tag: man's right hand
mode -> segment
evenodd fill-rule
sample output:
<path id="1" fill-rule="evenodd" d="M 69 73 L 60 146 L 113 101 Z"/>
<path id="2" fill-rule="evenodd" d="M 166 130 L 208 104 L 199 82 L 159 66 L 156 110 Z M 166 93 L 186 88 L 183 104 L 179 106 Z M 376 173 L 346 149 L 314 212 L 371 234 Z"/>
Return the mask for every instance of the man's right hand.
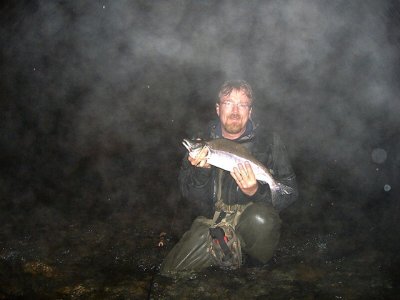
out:
<path id="1" fill-rule="evenodd" d="M 189 162 L 194 166 L 204 168 L 211 168 L 211 166 L 207 161 L 208 148 L 206 147 L 204 147 L 195 158 L 194 158 L 189 155 L 188 158 Z"/>

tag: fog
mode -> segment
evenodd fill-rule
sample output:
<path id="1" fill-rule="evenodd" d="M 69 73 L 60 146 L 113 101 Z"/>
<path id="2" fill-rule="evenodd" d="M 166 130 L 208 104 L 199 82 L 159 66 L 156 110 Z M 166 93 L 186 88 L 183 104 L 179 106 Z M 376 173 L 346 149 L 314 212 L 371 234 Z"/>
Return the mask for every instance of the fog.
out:
<path id="1" fill-rule="evenodd" d="M 6 232 L 9 237 L 23 235 L 32 224 L 65 222 L 78 215 L 84 219 L 106 218 L 119 211 L 127 211 L 151 224 L 155 212 L 165 212 L 165 223 L 170 223 L 180 202 L 176 179 L 184 149 L 180 143 L 183 138 L 196 136 L 215 115 L 214 108 L 218 87 L 227 79 L 245 79 L 253 86 L 255 94 L 254 120 L 279 132 L 284 140 L 300 184 L 300 199 L 288 212 L 306 223 L 309 217 L 326 216 L 326 209 L 338 204 L 346 218 L 367 220 L 365 228 L 381 227 L 385 232 L 393 227 L 398 214 L 400 147 L 399 140 L 400 6 L 398 1 L 206 1 L 8 1 L 0 6 L 1 68 L 0 94 L 2 115 L 0 130 L 2 173 L 0 180 L 1 208 L 3 218 L 12 224 L 19 224 Z M 174 224 L 176 232 L 182 233 L 189 225 L 189 217 Z M 323 193 L 333 192 L 335 196 L 326 198 Z M 136 207 L 146 207 L 140 214 Z"/>

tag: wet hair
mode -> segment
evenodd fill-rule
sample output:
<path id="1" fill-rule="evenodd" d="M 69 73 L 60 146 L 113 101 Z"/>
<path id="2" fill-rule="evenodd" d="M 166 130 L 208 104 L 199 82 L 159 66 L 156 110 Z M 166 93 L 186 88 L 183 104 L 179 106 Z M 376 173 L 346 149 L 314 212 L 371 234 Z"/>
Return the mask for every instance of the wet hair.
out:
<path id="1" fill-rule="evenodd" d="M 254 100 L 253 95 L 253 91 L 251 87 L 246 81 L 242 80 L 229 80 L 231 81 L 226 81 L 220 88 L 217 101 L 218 102 L 220 101 L 221 97 L 229 95 L 233 90 L 242 91 L 245 93 L 245 94 L 250 100 L 252 103 Z"/>

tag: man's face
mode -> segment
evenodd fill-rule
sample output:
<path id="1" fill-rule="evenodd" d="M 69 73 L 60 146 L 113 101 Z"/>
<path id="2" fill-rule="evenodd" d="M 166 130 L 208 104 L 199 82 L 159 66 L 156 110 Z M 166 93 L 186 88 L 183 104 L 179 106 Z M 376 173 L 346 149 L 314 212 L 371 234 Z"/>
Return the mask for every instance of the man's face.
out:
<path id="1" fill-rule="evenodd" d="M 228 95 L 221 97 L 219 102 L 216 106 L 216 111 L 219 117 L 221 124 L 222 129 L 222 133 L 225 138 L 231 139 L 235 139 L 241 136 L 245 131 L 247 122 L 251 115 L 251 101 L 242 90 L 232 90 L 232 92 Z"/>

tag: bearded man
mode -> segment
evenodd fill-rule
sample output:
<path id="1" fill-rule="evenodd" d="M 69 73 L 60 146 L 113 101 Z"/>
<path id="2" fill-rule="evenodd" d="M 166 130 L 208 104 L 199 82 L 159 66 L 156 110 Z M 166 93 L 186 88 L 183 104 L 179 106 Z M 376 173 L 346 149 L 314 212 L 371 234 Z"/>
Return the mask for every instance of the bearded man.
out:
<path id="1" fill-rule="evenodd" d="M 229 269 L 239 268 L 243 263 L 243 253 L 260 263 L 266 263 L 272 256 L 279 241 L 281 221 L 278 213 L 295 201 L 298 195 L 295 175 L 288 160 L 285 147 L 278 134 L 254 124 L 251 118 L 254 100 L 252 88 L 248 83 L 242 80 L 224 82 L 220 89 L 216 105 L 217 120 L 210 123 L 207 133 L 208 139 L 228 139 L 241 144 L 249 150 L 254 157 L 266 166 L 277 183 L 290 187 L 290 193 L 272 193 L 268 185 L 257 182 L 250 163 L 239 164 L 230 172 L 214 167 L 207 163 L 207 148 L 205 148 L 194 158 L 187 154 L 183 161 L 179 177 L 181 192 L 187 200 L 202 204 L 206 208 L 202 216 L 195 219 L 191 227 L 165 258 L 160 270 L 162 275 L 173 276 L 199 271 L 211 266 L 218 266 Z"/>

